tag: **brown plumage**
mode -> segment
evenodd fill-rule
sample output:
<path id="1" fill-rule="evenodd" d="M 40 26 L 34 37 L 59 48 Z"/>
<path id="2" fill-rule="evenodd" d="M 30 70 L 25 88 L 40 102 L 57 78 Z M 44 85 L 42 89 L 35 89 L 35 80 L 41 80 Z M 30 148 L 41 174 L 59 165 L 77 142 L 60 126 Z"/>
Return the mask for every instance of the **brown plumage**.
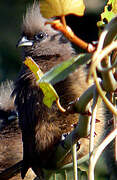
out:
<path id="1" fill-rule="evenodd" d="M 1 82 L 0 89 L 0 180 L 21 180 L 21 176 L 20 171 L 22 164 L 22 159 L 23 155 L 22 144 L 21 131 L 19 127 L 18 118 L 15 106 L 14 105 L 14 98 L 16 97 L 11 97 L 12 92 L 14 88 L 13 83 L 12 81 L 6 81 L 2 83 Z M 34 174 L 30 169 L 25 179 L 32 180 L 35 176 Z"/>
<path id="2" fill-rule="evenodd" d="M 43 103 L 43 94 L 39 87 L 36 83 L 36 79 L 30 70 L 23 64 L 18 78 L 16 82 L 15 87 L 14 93 L 16 96 L 15 102 L 19 116 L 19 121 L 22 132 L 23 146 L 23 160 L 22 177 L 24 177 L 29 167 L 31 167 L 38 176 L 42 176 L 41 171 L 42 168 L 53 168 L 51 161 L 52 156 L 57 144 L 61 141 L 62 134 L 69 132 L 73 129 L 71 125 L 77 123 L 78 119 L 77 114 L 67 114 L 61 113 L 58 109 L 54 103 L 51 109 L 47 108 Z M 31 56 L 40 67 L 40 68 L 44 73 L 54 66 L 70 58 L 75 54 L 69 42 L 65 38 L 62 34 L 54 30 L 48 25 L 45 26 L 44 24 L 46 20 L 41 16 L 38 4 L 35 3 L 32 7 L 28 9 L 23 21 L 22 30 L 22 34 L 23 36 L 18 45 L 23 46 L 24 58 L 27 56 Z M 86 82 L 86 71 L 82 68 L 80 68 L 68 76 L 65 80 L 58 83 L 54 86 L 60 98 L 62 106 L 66 108 L 69 102 L 73 101 L 81 95 L 89 86 Z M 103 106 L 98 108 L 97 117 L 100 121 L 96 126 L 96 130 L 95 145 L 99 144 L 103 138 L 105 133 L 104 129 L 105 125 L 105 122 Z M 89 139 L 80 139 L 81 146 L 79 152 L 79 158 L 86 154 L 89 148 L 88 149 Z"/>
<path id="3" fill-rule="evenodd" d="M 21 132 L 18 126 L 18 121 L 16 112 L 14 104 L 14 98 L 12 98 L 10 97 L 13 90 L 13 82 L 5 81 L 7 82 L 2 83 L 0 87 L 0 172 L 13 165 L 17 162 L 22 159 L 22 152 L 21 154 L 22 150 L 21 147 L 19 152 L 18 148 L 22 146 L 21 139 Z M 16 147 L 13 145 L 17 143 L 15 142 L 18 142 Z M 15 152 L 15 157 L 14 155 Z M 20 142 L 19 140 L 20 138 Z M 18 155 L 20 154 L 20 156 Z"/>
<path id="4" fill-rule="evenodd" d="M 11 81 L 6 81 L 2 83 L 1 82 L 0 89 L 0 130 L 1 130 L 6 126 L 16 119 L 17 117 L 16 108 L 15 110 L 14 101 L 14 97 L 10 98 L 12 97 L 10 97 L 14 87 L 13 86 L 13 82 Z"/>

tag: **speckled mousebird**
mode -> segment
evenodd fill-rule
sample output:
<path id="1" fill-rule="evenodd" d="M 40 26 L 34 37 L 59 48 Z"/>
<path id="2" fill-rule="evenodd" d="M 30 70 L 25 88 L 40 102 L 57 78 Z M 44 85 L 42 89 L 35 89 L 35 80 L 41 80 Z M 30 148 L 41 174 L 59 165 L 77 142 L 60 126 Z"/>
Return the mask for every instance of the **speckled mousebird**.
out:
<path id="1" fill-rule="evenodd" d="M 14 98 L 16 97 L 11 97 L 12 92 L 14 88 L 13 83 L 13 81 L 7 81 L 9 80 L 6 81 L 1 83 L 0 86 L 0 180 L 21 180 L 21 175 L 20 171 L 22 163 L 23 152 L 22 145 L 21 131 L 19 127 L 18 119 L 16 109 L 14 105 Z M 32 172 L 30 168 L 25 178 L 25 180 L 30 180 L 34 179 L 35 176 L 33 172 Z"/>
<path id="2" fill-rule="evenodd" d="M 22 131 L 23 149 L 23 165 L 21 173 L 23 179 L 27 171 L 30 166 L 36 174 L 44 179 L 43 174 L 41 170 L 43 168 L 52 168 L 51 159 L 54 151 L 57 145 L 61 140 L 62 134 L 67 133 L 73 130 L 73 126 L 72 125 L 78 122 L 78 114 L 65 114 L 59 111 L 59 110 L 55 104 L 50 109 L 43 104 L 43 94 L 39 87 L 36 83 L 36 80 L 32 72 L 22 62 L 22 67 L 16 82 L 15 85 L 14 93 L 16 96 L 15 102 L 17 109 L 19 117 L 19 123 Z M 40 68 L 44 73 L 51 69 L 54 66 L 62 62 L 67 60 L 75 55 L 75 53 L 69 41 L 59 32 L 54 30 L 48 25 L 44 25 L 47 20 L 43 18 L 40 12 L 39 5 L 35 3 L 29 8 L 28 8 L 25 16 L 23 20 L 22 31 L 22 36 L 19 42 L 18 41 L 18 46 L 22 46 L 23 50 L 23 62 L 26 56 L 32 57 L 34 61 L 38 64 Z M 89 86 L 86 81 L 86 77 L 87 73 L 85 68 L 81 67 L 71 74 L 64 80 L 58 83 L 54 86 L 60 98 L 61 103 L 64 108 L 66 108 L 69 102 L 73 101 L 81 95 Z M 98 107 L 97 114 L 97 118 L 101 121 L 96 124 L 96 128 L 95 145 L 98 145 L 106 134 L 105 129 L 106 124 L 103 106 Z M 88 138 L 82 138 L 80 141 L 80 148 L 78 154 L 79 158 L 88 153 L 89 142 Z M 64 163 L 67 163 L 67 157 L 66 160 Z"/>

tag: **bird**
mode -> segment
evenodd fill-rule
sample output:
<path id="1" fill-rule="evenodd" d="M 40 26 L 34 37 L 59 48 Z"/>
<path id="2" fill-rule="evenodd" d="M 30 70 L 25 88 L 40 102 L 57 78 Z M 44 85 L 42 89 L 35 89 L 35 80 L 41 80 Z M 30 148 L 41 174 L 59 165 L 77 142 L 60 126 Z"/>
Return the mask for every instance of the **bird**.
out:
<path id="1" fill-rule="evenodd" d="M 15 97 L 12 96 L 12 92 L 14 88 L 14 82 L 10 80 L 6 80 L 2 82 L 0 86 L 0 178 L 1 180 L 5 180 L 9 179 L 10 180 L 15 180 L 13 179 L 21 180 L 20 170 L 22 165 L 22 156 L 23 158 L 22 144 L 21 131 L 19 127 L 18 118 L 18 117 L 15 105 L 14 106 L 14 101 Z M 30 169 L 25 179 L 31 180 L 34 179 L 35 175 L 34 174 Z"/>
<path id="2" fill-rule="evenodd" d="M 3 82 L 2 82 L 0 86 L 0 130 L 4 129 L 4 127 L 11 123 L 13 121 L 17 119 L 17 114 L 14 104 L 14 97 L 11 98 L 10 96 L 11 96 L 13 89 L 13 81 L 9 81 L 7 80 Z"/>
<path id="3" fill-rule="evenodd" d="M 21 28 L 22 34 L 17 46 L 22 48 L 23 55 L 22 58 L 22 65 L 17 79 L 15 83 L 15 87 L 13 93 L 15 96 L 15 105 L 18 113 L 19 123 L 22 132 L 23 150 L 23 163 L 21 173 L 22 178 L 24 178 L 30 166 L 37 176 L 44 180 L 45 179 L 44 174 L 42 168 L 49 169 L 55 168 L 51 162 L 52 157 L 55 150 L 57 146 L 61 141 L 63 134 L 67 134 L 73 130 L 73 125 L 78 123 L 78 114 L 63 113 L 59 111 L 58 107 L 54 103 L 50 109 L 43 102 L 43 93 L 38 85 L 37 85 L 35 76 L 24 63 L 25 57 L 31 57 L 39 66 L 43 73 L 45 73 L 58 64 L 71 58 L 75 56 L 75 52 L 70 43 L 63 35 L 63 34 L 53 29 L 52 29 L 50 25 L 45 25 L 46 19 L 41 15 L 39 5 L 38 3 L 34 3 L 33 5 L 28 8 L 24 17 L 23 18 L 23 22 Z M 59 96 L 61 104 L 66 109 L 69 103 L 75 100 L 83 94 L 91 84 L 88 84 L 86 80 L 88 72 L 85 67 L 81 67 L 72 73 L 64 80 L 55 84 L 54 87 Z M 100 120 L 100 122 L 96 124 L 96 128 L 95 145 L 96 146 L 103 140 L 107 133 L 107 128 L 108 128 L 105 113 L 104 106 L 102 105 L 98 107 L 97 114 L 96 118 Z M 79 140 L 80 144 L 80 148 L 78 152 L 78 158 L 82 157 L 88 153 L 89 149 L 89 138 L 82 138 Z M 68 163 L 67 159 L 64 164 Z"/>
<path id="4" fill-rule="evenodd" d="M 13 81 L 9 81 L 7 80 L 3 82 L 2 82 L 0 86 L 0 179 L 4 179 L 5 179 L 5 175 L 4 178 L 3 178 L 3 174 L 2 174 L 5 169 L 7 169 L 12 166 L 20 160 L 22 159 L 22 146 L 21 135 L 21 131 L 18 124 L 18 121 L 16 109 L 14 105 L 14 98 L 16 97 L 11 97 L 12 92 L 14 87 L 13 86 Z M 8 179 L 8 176 L 7 177 Z"/>

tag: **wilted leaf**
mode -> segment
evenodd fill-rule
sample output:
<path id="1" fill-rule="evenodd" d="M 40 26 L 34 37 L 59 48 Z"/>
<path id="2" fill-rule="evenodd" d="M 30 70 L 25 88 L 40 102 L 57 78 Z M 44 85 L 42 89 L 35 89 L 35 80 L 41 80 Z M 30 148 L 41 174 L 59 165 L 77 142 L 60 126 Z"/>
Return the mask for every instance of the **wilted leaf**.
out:
<path id="1" fill-rule="evenodd" d="M 34 61 L 31 57 L 27 57 L 25 61 L 24 62 L 34 74 L 40 87 L 42 90 L 44 95 L 43 102 L 46 106 L 50 108 L 52 106 L 53 102 L 58 100 L 59 98 L 59 97 L 56 92 L 52 85 L 48 83 L 39 83 L 38 79 L 39 80 L 43 75 L 43 72 L 41 71 L 39 67 Z"/>
<path id="2" fill-rule="evenodd" d="M 37 80 L 37 81 L 43 76 L 43 72 L 41 71 L 39 67 L 31 57 L 27 57 L 24 62 L 26 66 L 27 65 L 29 68 L 34 74 Z"/>
<path id="3" fill-rule="evenodd" d="M 113 17 L 115 17 L 117 14 L 117 0 L 108 0 L 107 4 L 104 9 L 104 11 L 101 15 L 101 22 L 100 20 L 97 24 L 98 27 L 102 27 L 106 24 L 110 22 L 108 21 L 111 21 Z"/>
<path id="4" fill-rule="evenodd" d="M 43 102 L 43 103 L 49 107 L 50 108 L 52 106 L 53 102 L 57 100 L 58 98 L 59 100 L 59 98 L 55 90 L 51 84 L 47 83 L 39 83 L 39 85 L 41 89 L 42 90 L 44 95 Z"/>
<path id="5" fill-rule="evenodd" d="M 85 6 L 83 0 L 40 0 L 40 10 L 42 14 L 45 18 L 50 18 L 56 16 L 61 16 L 70 14 L 74 14 L 80 16 L 82 16 L 84 14 Z"/>

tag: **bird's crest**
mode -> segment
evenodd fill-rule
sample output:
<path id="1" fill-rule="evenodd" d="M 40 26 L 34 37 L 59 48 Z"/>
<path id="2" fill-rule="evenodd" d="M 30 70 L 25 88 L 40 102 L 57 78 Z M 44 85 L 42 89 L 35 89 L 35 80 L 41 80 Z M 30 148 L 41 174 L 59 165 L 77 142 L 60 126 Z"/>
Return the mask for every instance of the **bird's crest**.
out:
<path id="1" fill-rule="evenodd" d="M 35 2 L 34 2 L 32 6 L 28 7 L 27 12 L 26 10 L 26 14 L 23 18 L 23 24 L 22 29 L 25 34 L 34 35 L 37 31 L 38 33 L 40 29 L 40 32 L 42 28 L 45 32 L 47 31 L 51 32 L 49 31 L 55 31 L 49 26 L 51 25 L 46 25 L 45 27 L 45 22 L 48 20 L 43 17 L 42 16 L 40 12 L 40 10 L 39 3 Z"/>

